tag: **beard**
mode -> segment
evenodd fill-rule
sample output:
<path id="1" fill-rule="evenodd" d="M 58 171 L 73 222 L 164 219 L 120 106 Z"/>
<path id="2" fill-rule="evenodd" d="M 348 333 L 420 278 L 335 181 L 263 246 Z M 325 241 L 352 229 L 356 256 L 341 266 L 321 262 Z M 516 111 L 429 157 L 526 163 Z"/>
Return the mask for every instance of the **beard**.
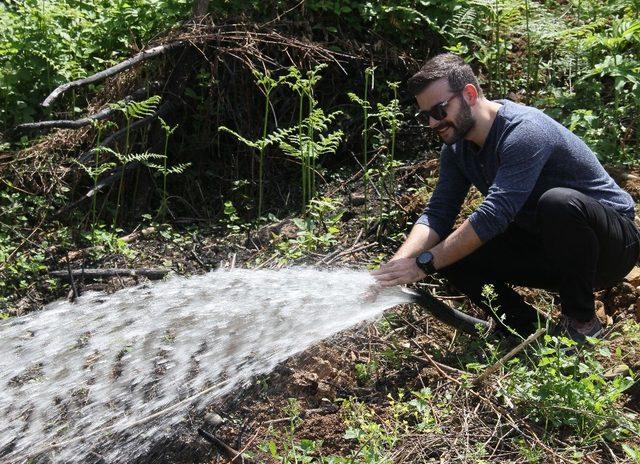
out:
<path id="1" fill-rule="evenodd" d="M 446 122 L 436 127 L 436 130 L 441 130 L 446 128 L 446 132 L 439 132 L 440 137 L 446 145 L 450 146 L 463 139 L 475 125 L 476 122 L 472 115 L 470 107 L 463 98 L 460 98 L 460 109 L 453 122 Z"/>

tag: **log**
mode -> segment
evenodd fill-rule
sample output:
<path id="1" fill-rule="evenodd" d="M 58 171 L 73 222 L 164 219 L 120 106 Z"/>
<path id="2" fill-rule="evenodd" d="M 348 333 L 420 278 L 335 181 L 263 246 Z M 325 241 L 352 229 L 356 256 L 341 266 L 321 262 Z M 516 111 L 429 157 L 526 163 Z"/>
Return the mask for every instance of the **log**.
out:
<path id="1" fill-rule="evenodd" d="M 138 269 L 125 269 L 108 268 L 104 269 L 86 269 L 64 270 L 55 270 L 47 272 L 50 276 L 68 280 L 81 277 L 91 279 L 120 276 L 121 277 L 129 276 L 132 277 L 142 276 L 152 280 L 156 280 L 161 279 L 168 274 L 169 270 L 165 269 L 148 269 L 144 268 Z"/>
<path id="2" fill-rule="evenodd" d="M 189 42 L 183 41 L 177 41 L 151 48 L 143 51 L 134 56 L 111 67 L 103 71 L 97 73 L 91 76 L 60 85 L 41 103 L 42 107 L 47 107 L 63 93 L 70 89 L 79 87 L 98 82 L 132 67 L 136 64 L 148 59 L 165 53 L 171 50 L 185 46 Z"/>

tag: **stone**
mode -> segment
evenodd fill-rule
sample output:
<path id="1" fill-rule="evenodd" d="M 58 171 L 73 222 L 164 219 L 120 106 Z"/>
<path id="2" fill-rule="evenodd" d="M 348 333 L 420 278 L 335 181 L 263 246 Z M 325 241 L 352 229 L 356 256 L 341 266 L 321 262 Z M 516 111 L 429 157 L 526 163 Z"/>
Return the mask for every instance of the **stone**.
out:
<path id="1" fill-rule="evenodd" d="M 208 425 L 212 427 L 216 427 L 224 423 L 224 419 L 221 416 L 214 412 L 209 412 L 211 413 L 206 414 L 204 418 L 204 422 Z"/>
<path id="2" fill-rule="evenodd" d="M 638 266 L 634 266 L 634 268 L 629 272 L 625 278 L 625 281 L 628 282 L 635 287 L 636 287 L 640 286 L 640 267 Z"/>
<path id="3" fill-rule="evenodd" d="M 609 380 L 622 375 L 628 375 L 630 372 L 629 366 L 625 364 L 621 364 L 611 368 L 604 373 L 604 378 Z"/>

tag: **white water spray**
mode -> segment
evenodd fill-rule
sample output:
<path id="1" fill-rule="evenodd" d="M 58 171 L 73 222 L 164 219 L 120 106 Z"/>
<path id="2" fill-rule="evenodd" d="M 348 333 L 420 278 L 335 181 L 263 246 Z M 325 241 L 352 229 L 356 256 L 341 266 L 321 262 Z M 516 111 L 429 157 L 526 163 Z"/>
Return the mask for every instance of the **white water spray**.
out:
<path id="1" fill-rule="evenodd" d="M 373 281 L 367 272 L 348 270 L 321 271 L 305 268 L 284 270 L 246 270 L 218 271 L 190 278 L 175 278 L 153 285 L 143 285 L 119 291 L 114 294 L 88 293 L 72 304 L 65 301 L 53 303 L 40 312 L 7 321 L 0 326 L 0 409 L 3 419 L 0 424 L 0 461 L 5 462 L 23 462 L 30 457 L 35 462 L 75 462 L 96 461 L 91 455 L 97 445 L 105 462 L 128 462 L 145 455 L 149 448 L 182 420 L 190 407 L 203 408 L 225 393 L 248 383 L 253 376 L 270 371 L 280 362 L 320 340 L 362 321 L 376 317 L 387 308 L 410 300 L 398 289 L 386 289 L 372 304 L 361 298 Z"/>

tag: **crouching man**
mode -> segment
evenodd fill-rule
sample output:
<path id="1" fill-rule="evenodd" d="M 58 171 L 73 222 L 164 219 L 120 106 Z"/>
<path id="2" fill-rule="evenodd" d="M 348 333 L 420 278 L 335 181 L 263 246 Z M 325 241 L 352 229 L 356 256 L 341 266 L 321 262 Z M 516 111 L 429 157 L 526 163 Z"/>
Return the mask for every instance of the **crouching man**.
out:
<path id="1" fill-rule="evenodd" d="M 484 285 L 492 284 L 497 295 L 491 306 L 498 309 L 501 321 L 522 334 L 530 334 L 539 318 L 537 312 L 510 286 L 515 285 L 546 289 L 560 293 L 562 319 L 555 330 L 579 342 L 602 333 L 602 326 L 595 314 L 593 289 L 608 287 L 621 280 L 635 265 L 640 251 L 640 234 L 634 223 L 634 201 L 606 172 L 593 153 L 581 139 L 541 111 L 506 100 L 491 101 L 485 98 L 471 69 L 461 58 L 451 54 L 443 54 L 430 59 L 408 82 L 409 89 L 415 97 L 420 110 L 417 116 L 441 137 L 444 143 L 441 151 L 438 183 L 422 215 L 417 221 L 406 240 L 391 260 L 372 273 L 382 287 L 416 282 L 433 273 L 440 274 L 475 303 L 492 314 L 481 294 Z M 451 230 L 471 184 L 485 196 L 483 202 L 456 230 Z"/>

